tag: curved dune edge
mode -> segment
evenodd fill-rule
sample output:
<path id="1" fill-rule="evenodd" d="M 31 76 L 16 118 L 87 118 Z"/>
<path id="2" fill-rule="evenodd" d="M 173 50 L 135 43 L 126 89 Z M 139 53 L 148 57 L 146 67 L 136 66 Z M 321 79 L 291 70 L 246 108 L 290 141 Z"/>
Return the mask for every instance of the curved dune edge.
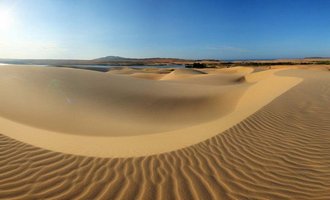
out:
<path id="1" fill-rule="evenodd" d="M 292 70 L 276 73 L 278 75 L 303 77 L 303 81 L 249 117 L 227 130 L 203 142 L 181 149 L 167 153 L 143 157 L 121 158 L 103 158 L 69 155 L 55 152 L 35 147 L 0 134 L 0 199 L 105 199 L 137 199 L 141 200 L 204 199 L 235 200 L 240 199 L 273 199 L 328 200 L 330 195 L 330 133 L 330 77 L 328 72 L 314 72 L 303 70 Z"/>
<path id="2" fill-rule="evenodd" d="M 236 81 L 243 76 L 223 77 L 206 76 L 202 79 L 196 80 L 189 79 L 189 84 L 175 83 L 171 81 L 166 82 L 160 81 L 140 80 L 127 76 L 108 75 L 104 73 L 83 70 L 38 67 L 0 68 L 0 94 L 2 95 L 0 107 L 0 116 L 16 122 L 46 130 L 54 131 L 63 134 L 115 137 L 132 136 L 160 133 L 184 128 L 214 120 L 226 115 L 234 110 L 237 103 L 243 93 L 251 84 L 244 81 Z M 223 78 L 227 84 L 223 83 Z M 191 83 L 196 84 L 192 87 Z"/>
<path id="3" fill-rule="evenodd" d="M 226 116 L 216 120 L 202 124 L 178 130 L 149 135 L 122 137 L 98 137 L 88 136 L 66 135 L 51 131 L 35 128 L 11 121 L 0 117 L 1 133 L 14 139 L 39 147 L 54 151 L 78 155 L 101 157 L 126 157 L 145 156 L 167 152 L 183 148 L 203 141 L 219 133 L 224 131 L 238 123 L 254 113 L 291 88 L 300 83 L 302 79 L 298 78 L 278 76 L 273 73 L 281 70 L 272 70 L 267 73 L 267 78 L 259 80 L 258 82 L 250 86 L 240 99 L 235 110 Z"/>

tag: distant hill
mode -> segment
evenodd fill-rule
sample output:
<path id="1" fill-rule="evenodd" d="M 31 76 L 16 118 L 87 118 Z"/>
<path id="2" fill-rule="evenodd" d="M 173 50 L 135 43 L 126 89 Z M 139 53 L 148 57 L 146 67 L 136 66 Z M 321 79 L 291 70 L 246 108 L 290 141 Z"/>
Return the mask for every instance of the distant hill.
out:
<path id="1" fill-rule="evenodd" d="M 160 65 L 179 64 L 183 64 L 189 62 L 193 62 L 193 60 L 180 59 L 176 58 L 128 58 L 116 56 L 107 56 L 105 57 L 97 58 L 90 61 L 97 63 L 95 64 L 115 65 Z"/>
<path id="2" fill-rule="evenodd" d="M 122 61 L 141 61 L 158 62 L 169 62 L 184 61 L 188 61 L 184 59 L 172 58 L 139 58 L 128 58 L 117 56 L 107 56 L 105 57 L 104 57 L 93 59 L 93 61 L 102 62 Z"/>
<path id="3" fill-rule="evenodd" d="M 100 69 L 109 66 L 161 66 L 180 65 L 193 66 L 194 63 L 199 63 L 208 67 L 222 67 L 245 66 L 256 66 L 285 65 L 295 65 L 299 64 L 304 65 L 330 65 L 330 58 L 324 57 L 307 57 L 303 59 L 287 59 L 265 60 L 241 60 L 225 61 L 210 59 L 191 60 L 174 58 L 128 58 L 117 56 L 108 56 L 89 60 L 71 60 L 49 59 L 0 59 L 0 63 L 15 64 L 43 65 L 61 66 L 72 67 L 79 67 L 79 65 L 96 65 L 100 66 Z M 92 67 L 95 69 L 96 66 Z"/>
<path id="4" fill-rule="evenodd" d="M 306 57 L 303 59 L 330 59 L 330 57 Z"/>
<path id="5" fill-rule="evenodd" d="M 105 56 L 107 57 L 103 57 L 90 60 L 71 60 L 49 59 L 1 59 L 0 57 L 0 63 L 17 64 L 23 64 L 50 65 L 101 65 L 122 66 L 132 66 L 141 65 L 139 66 L 148 65 L 161 65 L 184 64 L 192 62 L 193 62 L 193 60 L 189 60 L 173 58 L 128 58 L 117 56 Z"/>
<path id="6" fill-rule="evenodd" d="M 105 57 L 104 57 L 93 59 L 93 61 L 101 62 L 116 61 L 123 61 L 132 60 L 132 58 L 128 58 L 117 56 L 107 56 Z"/>

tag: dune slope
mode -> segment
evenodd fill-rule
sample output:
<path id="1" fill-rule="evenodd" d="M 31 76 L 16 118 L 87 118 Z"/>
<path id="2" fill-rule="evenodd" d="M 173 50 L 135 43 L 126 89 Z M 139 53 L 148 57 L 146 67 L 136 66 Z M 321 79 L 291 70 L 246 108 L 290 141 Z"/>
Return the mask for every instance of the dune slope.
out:
<path id="1" fill-rule="evenodd" d="M 38 67 L 2 67 L 0 71 L 0 92 L 2 96 L 0 107 L 0 116 L 23 124 L 48 130 L 77 135 L 108 136 L 128 136 L 154 133 L 178 129 L 218 118 L 233 110 L 245 87 L 244 84 L 240 87 L 228 86 L 211 87 L 200 85 L 193 87 L 188 85 L 136 79 L 126 76 L 108 75 L 104 73 L 81 70 Z"/>
<path id="2" fill-rule="evenodd" d="M 0 199 L 155 199 L 285 199 L 330 199 L 330 106 L 330 79 L 329 72 L 313 72 L 301 70 L 277 72 L 281 75 L 302 77 L 304 81 L 274 100 L 268 105 L 233 127 L 203 142 L 177 151 L 151 156 L 128 158 L 102 158 L 78 156 L 58 153 L 39 148 L 11 139 L 5 135 L 0 135 Z"/>
<path id="3" fill-rule="evenodd" d="M 192 69 L 188 69 L 182 68 L 184 69 L 176 69 L 173 71 L 162 77 L 161 80 L 165 80 L 180 79 L 190 77 L 194 75 L 204 75 L 207 73 L 198 70 Z"/>
<path id="4" fill-rule="evenodd" d="M 43 148 L 59 152 L 86 156 L 109 157 L 120 157 L 143 156 L 167 152 L 190 146 L 206 140 L 238 123 L 264 106 L 280 95 L 300 82 L 299 78 L 285 76 L 281 77 L 275 74 L 278 70 L 249 74 L 244 73 L 218 74 L 207 74 L 188 69 L 182 69 L 178 71 L 179 75 L 188 74 L 192 77 L 178 78 L 164 81 L 136 79 L 126 75 L 111 75 L 104 73 L 73 69 L 34 67 L 9 67 L 0 69 L 0 92 L 3 96 L 0 105 L 0 131 L 12 138 Z"/>

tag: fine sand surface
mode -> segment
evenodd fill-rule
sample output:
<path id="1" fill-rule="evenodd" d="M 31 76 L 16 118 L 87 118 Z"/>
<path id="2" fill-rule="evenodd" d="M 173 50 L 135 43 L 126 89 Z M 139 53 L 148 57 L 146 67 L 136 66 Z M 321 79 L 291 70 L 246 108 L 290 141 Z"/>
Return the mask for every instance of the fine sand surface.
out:
<path id="1" fill-rule="evenodd" d="M 79 155 L 103 157 L 119 157 L 142 156 L 157 154 L 175 150 L 196 144 L 222 132 L 249 116 L 278 96 L 299 83 L 302 79 L 295 77 L 278 76 L 273 74 L 281 70 L 272 70 L 251 74 L 252 69 L 237 68 L 236 71 L 228 70 L 210 74 L 192 69 L 178 69 L 163 75 L 161 80 L 148 80 L 131 77 L 131 73 L 122 75 L 83 70 L 49 67 L 2 67 L 0 71 L 0 91 L 2 95 L 0 107 L 0 131 L 10 137 L 39 147 L 55 151 Z M 124 68 L 124 71 L 135 71 Z"/>
<path id="2" fill-rule="evenodd" d="M 34 67 L 1 67 L 0 70 L 0 175 L 0 199 L 330 199 L 330 71 L 323 67 L 317 70 L 288 69 L 284 67 L 253 73 L 251 68 L 240 68 L 216 70 L 177 69 L 173 71 L 141 70 L 124 69 L 124 73 L 112 72 L 104 73 L 73 69 Z"/>

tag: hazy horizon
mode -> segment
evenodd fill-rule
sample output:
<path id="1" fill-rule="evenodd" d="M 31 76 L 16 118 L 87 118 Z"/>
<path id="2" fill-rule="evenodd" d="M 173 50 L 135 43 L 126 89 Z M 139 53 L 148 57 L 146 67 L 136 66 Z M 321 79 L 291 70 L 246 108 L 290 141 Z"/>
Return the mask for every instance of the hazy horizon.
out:
<path id="1" fill-rule="evenodd" d="M 251 0 L 217 1 L 213 0 L 205 1 L 200 0 L 192 1 L 185 0 L 179 1 L 127 0 L 123 1 L 117 0 L 110 1 L 100 0 L 93 1 L 79 0 L 66 1 L 62 0 L 0 0 L 0 58 L 24 59 L 93 59 L 106 56 L 118 56 L 130 58 L 145 58 L 158 57 L 192 59 L 214 59 L 229 60 L 252 59 L 300 58 L 309 57 L 330 57 L 330 51 L 330 26 L 328 9 L 330 2 L 319 0 L 294 0 L 289 2 L 284 0 L 274 1 Z"/>
<path id="2" fill-rule="evenodd" d="M 240 58 L 234 59 L 236 58 L 227 59 L 207 58 L 208 57 L 202 58 L 191 58 L 171 57 L 163 57 L 159 56 L 151 57 L 147 57 L 143 56 L 139 57 L 129 57 L 114 55 L 107 55 L 109 56 L 105 56 L 94 58 L 89 59 L 79 58 L 8 58 L 0 57 L 0 63 L 1 65 L 1 60 L 88 60 L 93 60 L 105 57 L 119 57 L 125 59 L 158 59 L 156 58 L 163 59 L 174 59 L 193 60 L 215 60 L 226 61 L 230 61 L 259 60 L 280 60 L 282 59 L 289 60 L 315 58 L 326 59 L 330 59 L 330 57 L 315 56 L 299 57 L 287 57 L 267 58 Z"/>

